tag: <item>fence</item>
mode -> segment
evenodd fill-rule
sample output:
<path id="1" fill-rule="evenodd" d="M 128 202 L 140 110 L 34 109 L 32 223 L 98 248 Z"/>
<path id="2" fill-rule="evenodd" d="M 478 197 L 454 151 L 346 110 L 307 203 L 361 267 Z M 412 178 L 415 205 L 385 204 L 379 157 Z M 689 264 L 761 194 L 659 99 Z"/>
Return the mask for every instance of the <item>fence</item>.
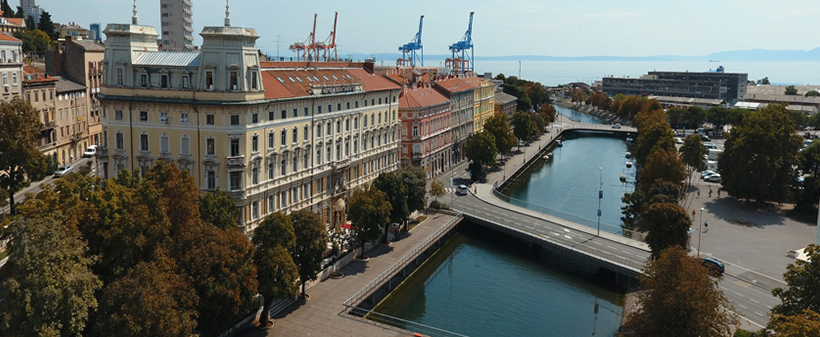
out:
<path id="1" fill-rule="evenodd" d="M 427 250 L 431 246 L 440 239 L 457 225 L 462 217 L 463 213 L 459 212 L 455 217 L 446 223 L 420 243 L 391 266 L 366 285 L 359 291 L 344 302 L 343 304 L 348 310 L 348 314 L 366 318 L 372 321 L 378 322 L 428 336 L 465 336 L 460 334 L 410 321 L 358 307 L 359 303 L 379 289 L 385 282 L 391 279 L 397 274 L 411 261 Z"/>

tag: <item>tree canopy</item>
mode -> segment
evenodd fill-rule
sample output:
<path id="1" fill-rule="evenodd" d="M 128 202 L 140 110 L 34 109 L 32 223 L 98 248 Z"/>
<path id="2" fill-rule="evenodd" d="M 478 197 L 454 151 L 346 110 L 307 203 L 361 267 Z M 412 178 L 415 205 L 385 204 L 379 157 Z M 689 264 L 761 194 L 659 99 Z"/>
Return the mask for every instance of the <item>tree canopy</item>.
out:
<path id="1" fill-rule="evenodd" d="M 322 271 L 322 264 L 324 253 L 327 249 L 328 235 L 326 226 L 317 214 L 308 210 L 299 210 L 291 213 L 296 240 L 294 248 L 291 254 L 298 269 L 299 277 L 301 284 L 301 294 L 305 297 L 305 284 L 310 281 L 316 280 L 318 273 Z"/>
<path id="2" fill-rule="evenodd" d="M 690 178 L 693 170 L 703 171 L 705 167 L 704 157 L 707 153 L 707 148 L 701 141 L 699 135 L 695 134 L 685 137 L 683 143 L 679 151 L 681 154 L 683 162 L 688 166 L 687 174 Z"/>
<path id="3" fill-rule="evenodd" d="M 59 31 L 56 31 L 50 13 L 46 11 L 44 11 L 40 14 L 40 18 L 37 24 L 37 29 L 42 31 L 46 33 L 52 40 L 57 40 L 59 37 Z"/>
<path id="4" fill-rule="evenodd" d="M 682 247 L 674 246 L 663 251 L 657 259 L 649 261 L 643 272 L 639 277 L 641 291 L 637 295 L 637 309 L 627 316 L 626 322 L 617 336 L 624 337 L 645 337 L 664 336 L 668 337 L 711 336 L 730 336 L 739 322 L 738 316 L 734 313 L 731 303 L 720 290 L 718 284 L 719 279 L 710 277 L 708 270 L 695 258 L 688 256 Z"/>
<path id="5" fill-rule="evenodd" d="M 437 180 L 432 180 L 431 185 L 429 192 L 430 195 L 437 199 L 440 197 L 444 196 L 446 194 L 446 190 L 441 182 Z"/>
<path id="6" fill-rule="evenodd" d="M 515 136 L 519 142 L 527 142 L 533 134 L 532 125 L 532 120 L 530 114 L 526 112 L 521 111 L 514 114 L 511 121 L 511 124 L 513 128 L 513 132 Z"/>
<path id="7" fill-rule="evenodd" d="M 406 166 L 400 169 L 397 174 L 404 184 L 406 191 L 406 201 L 408 212 L 419 211 L 426 209 L 426 186 L 427 180 L 425 171 L 419 167 L 410 165 L 412 166 Z"/>
<path id="8" fill-rule="evenodd" d="M 676 246 L 685 247 L 688 237 L 687 233 L 691 223 L 689 216 L 684 208 L 675 203 L 658 203 L 650 205 L 644 215 L 644 220 L 646 221 L 649 232 L 646 237 L 646 241 L 652 252 L 653 257 L 657 258 L 666 249 L 672 246 Z"/>
<path id="9" fill-rule="evenodd" d="M 45 158 L 36 146 L 42 125 L 39 120 L 39 114 L 27 101 L 15 95 L 10 101 L 0 100 L 0 187 L 3 191 L 1 196 L 4 202 L 7 197 L 11 208 L 11 213 L 15 213 L 15 205 L 14 194 L 29 184 L 27 177 L 42 176 L 47 165 Z"/>
<path id="10" fill-rule="evenodd" d="M 798 93 L 798 91 L 794 85 L 790 85 L 786 87 L 785 90 L 784 94 L 787 95 L 797 95 Z"/>
<path id="11" fill-rule="evenodd" d="M 554 123 L 556 119 L 558 114 L 556 109 L 553 105 L 549 104 L 545 104 L 540 107 L 540 108 L 538 112 L 544 119 L 547 123 L 548 124 Z"/>
<path id="12" fill-rule="evenodd" d="M 637 162 L 642 165 L 646 164 L 648 157 L 658 149 L 669 150 L 675 150 L 674 135 L 670 127 L 662 110 L 653 110 L 646 113 L 642 113 L 635 119 L 638 123 L 638 136 L 636 140 L 634 153 Z"/>
<path id="13" fill-rule="evenodd" d="M 24 53 L 43 53 L 51 48 L 52 39 L 47 33 L 38 29 L 33 30 L 19 30 L 13 33 L 13 36 L 21 40 L 22 42 L 22 48 Z"/>
<path id="14" fill-rule="evenodd" d="M 515 139 L 512 133 L 506 117 L 502 114 L 495 114 L 487 120 L 484 125 L 484 131 L 488 132 L 494 136 L 496 148 L 501 155 L 508 154 L 512 149 L 515 144 Z"/>
<path id="15" fill-rule="evenodd" d="M 385 173 L 381 173 L 373 182 L 374 187 L 385 193 L 387 200 L 391 205 L 390 222 L 393 223 L 402 223 L 410 216 L 410 211 L 407 204 L 408 194 L 406 186 L 398 174 L 391 172 L 387 172 Z M 386 233 L 387 228 L 385 228 Z"/>
<path id="16" fill-rule="evenodd" d="M 295 247 L 296 243 L 294 228 L 290 217 L 280 212 L 277 212 L 266 217 L 254 231 L 252 242 L 255 246 L 254 257 L 254 262 L 256 266 L 259 292 L 264 298 L 263 312 L 260 321 L 262 326 L 268 325 L 270 307 L 274 300 L 285 298 L 296 293 L 297 289 L 298 269 L 290 253 Z"/>
<path id="17" fill-rule="evenodd" d="M 802 140 L 795 132 L 795 125 L 784 105 L 771 104 L 762 110 L 748 113 L 739 124 L 734 126 L 727 134 L 723 152 L 718 163 L 718 171 L 720 172 L 724 189 L 732 195 L 738 198 L 754 199 L 759 202 L 765 200 L 781 201 L 787 198 L 796 175 L 793 169 L 798 163 L 797 154 L 802 145 Z"/>
<path id="18" fill-rule="evenodd" d="M 241 208 L 236 207 L 235 201 L 229 191 L 220 190 L 205 193 L 199 197 L 199 208 L 202 219 L 205 223 L 209 223 L 219 228 L 224 230 L 237 227 L 237 220 L 241 213 Z"/>
<path id="19" fill-rule="evenodd" d="M 683 162 L 679 154 L 675 150 L 658 149 L 650 155 L 645 166 L 641 172 L 641 181 L 639 187 L 642 191 L 647 192 L 657 180 L 667 181 L 677 185 L 686 177 L 686 173 Z"/>
<path id="20" fill-rule="evenodd" d="M 805 97 L 807 97 L 820 96 L 820 92 L 816 90 L 811 90 L 805 93 Z"/>
<path id="21" fill-rule="evenodd" d="M 392 207 L 385 194 L 371 184 L 354 190 L 349 202 L 349 213 L 356 238 L 357 247 L 362 248 L 360 257 L 364 259 L 364 244 L 370 242 L 376 242 L 382 233 L 382 228 L 390 223 L 390 212 Z"/>
<path id="22" fill-rule="evenodd" d="M 786 273 L 784 273 L 784 280 L 789 285 L 785 288 L 775 288 L 771 293 L 780 298 L 781 303 L 772 307 L 772 313 L 781 315 L 790 316 L 802 314 L 804 310 L 811 310 L 815 312 L 820 312 L 820 272 L 820 246 L 816 245 L 809 245 L 804 251 L 808 257 L 809 261 L 798 260 L 794 263 L 788 265 Z"/>
<path id="23" fill-rule="evenodd" d="M 480 165 L 494 165 L 496 162 L 496 155 L 498 152 L 495 143 L 495 139 L 493 135 L 485 130 L 480 132 L 469 137 L 464 146 L 464 152 L 466 157 L 472 161 Z"/>

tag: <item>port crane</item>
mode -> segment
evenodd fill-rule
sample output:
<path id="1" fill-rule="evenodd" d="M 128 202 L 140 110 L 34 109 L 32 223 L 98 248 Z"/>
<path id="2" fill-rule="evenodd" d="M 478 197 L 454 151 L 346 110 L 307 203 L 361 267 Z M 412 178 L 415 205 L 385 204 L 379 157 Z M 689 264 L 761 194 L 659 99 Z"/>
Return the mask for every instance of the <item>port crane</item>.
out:
<path id="1" fill-rule="evenodd" d="M 296 53 L 296 57 L 298 61 L 313 61 L 319 55 L 316 51 L 315 44 L 315 37 L 317 14 L 314 14 L 314 20 L 313 29 L 306 40 L 303 42 L 297 42 L 292 45 L 288 48 Z"/>
<path id="2" fill-rule="evenodd" d="M 315 47 L 317 51 L 316 59 L 323 61 L 333 61 L 337 60 L 336 29 L 337 25 L 338 13 L 336 11 L 334 20 L 333 29 L 330 34 L 325 41 L 316 42 Z M 322 52 L 321 58 L 318 54 L 319 51 L 323 51 Z"/>
<path id="3" fill-rule="evenodd" d="M 473 72 L 474 70 L 473 66 L 474 54 L 472 38 L 471 37 L 474 12 L 470 12 L 470 16 L 468 29 L 462 39 L 449 47 L 449 49 L 452 53 L 452 58 L 445 59 L 445 67 L 450 69 L 452 73 L 458 73 Z"/>
<path id="4" fill-rule="evenodd" d="M 419 29 L 412 41 L 398 48 L 402 53 L 403 57 L 397 60 L 397 66 L 401 67 L 404 66 L 416 67 L 416 61 L 419 61 L 421 66 L 424 66 L 422 38 L 422 31 L 424 14 L 420 16 Z M 420 51 L 420 58 L 416 51 Z"/>

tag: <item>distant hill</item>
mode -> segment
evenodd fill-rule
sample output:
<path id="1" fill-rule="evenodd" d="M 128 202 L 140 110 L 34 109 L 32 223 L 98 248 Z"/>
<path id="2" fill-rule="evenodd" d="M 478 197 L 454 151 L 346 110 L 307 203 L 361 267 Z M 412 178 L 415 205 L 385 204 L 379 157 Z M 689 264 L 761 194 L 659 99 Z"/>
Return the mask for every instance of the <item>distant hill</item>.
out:
<path id="1" fill-rule="evenodd" d="M 811 62 L 820 61 L 820 47 L 808 51 L 802 50 L 774 50 L 762 49 L 727 51 L 718 52 L 700 56 L 661 55 L 638 57 L 602 56 L 562 57 L 551 56 L 529 55 L 494 56 L 476 56 L 476 61 L 706 61 L 710 60 L 723 61 L 798 61 Z M 398 53 L 379 53 L 377 54 L 342 54 L 356 60 L 362 60 L 369 57 L 375 57 L 377 61 L 382 61 L 385 65 L 393 64 L 402 55 Z M 429 66 L 437 66 L 451 55 L 425 55 L 425 63 Z"/>

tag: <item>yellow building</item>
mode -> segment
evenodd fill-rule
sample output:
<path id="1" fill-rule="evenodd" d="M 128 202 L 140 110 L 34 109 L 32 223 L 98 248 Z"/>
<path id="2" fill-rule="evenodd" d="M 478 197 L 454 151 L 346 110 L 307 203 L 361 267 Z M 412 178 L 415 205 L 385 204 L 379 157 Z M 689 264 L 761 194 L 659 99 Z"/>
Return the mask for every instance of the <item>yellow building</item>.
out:
<path id="1" fill-rule="evenodd" d="M 309 209 L 319 214 L 330 224 L 339 225 L 345 218 L 344 207 L 352 189 L 373 180 L 379 173 L 398 169 L 398 85 L 372 72 L 372 64 L 259 62 L 256 30 L 231 26 L 228 17 L 224 26 L 205 27 L 201 33 L 204 40 L 199 52 L 157 52 L 155 28 L 137 25 L 136 14 L 132 24 L 109 24 L 105 31 L 107 36 L 103 82 L 99 99 L 101 105 L 104 143 L 98 154 L 102 173 L 112 178 L 121 170 L 146 170 L 159 161 L 174 162 L 191 173 L 202 190 L 229 190 L 243 211 L 238 223 L 249 234 L 266 214 L 278 211 L 289 212 L 300 209 Z"/>
<path id="2" fill-rule="evenodd" d="M 474 133 L 477 133 L 483 130 L 484 123 L 493 115 L 495 107 L 494 106 L 494 100 L 495 84 L 488 81 L 480 81 L 477 88 L 474 89 L 474 101 L 473 99 L 474 107 Z"/>

